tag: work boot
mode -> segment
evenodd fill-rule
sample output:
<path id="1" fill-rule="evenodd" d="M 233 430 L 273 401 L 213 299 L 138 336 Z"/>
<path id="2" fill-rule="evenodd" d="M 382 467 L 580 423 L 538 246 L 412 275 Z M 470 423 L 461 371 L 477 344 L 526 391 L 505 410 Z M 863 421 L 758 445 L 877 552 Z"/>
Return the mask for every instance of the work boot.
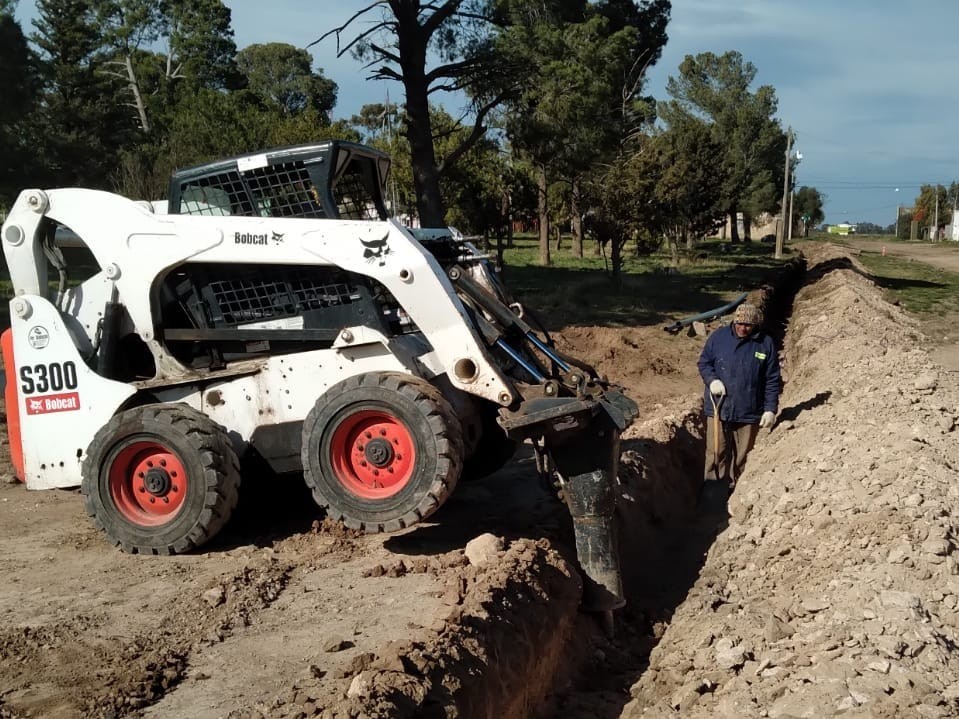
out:
<path id="1" fill-rule="evenodd" d="M 730 484 L 728 480 L 707 479 L 703 483 L 698 497 L 697 510 L 702 515 L 728 517 L 727 503 L 730 492 Z"/>

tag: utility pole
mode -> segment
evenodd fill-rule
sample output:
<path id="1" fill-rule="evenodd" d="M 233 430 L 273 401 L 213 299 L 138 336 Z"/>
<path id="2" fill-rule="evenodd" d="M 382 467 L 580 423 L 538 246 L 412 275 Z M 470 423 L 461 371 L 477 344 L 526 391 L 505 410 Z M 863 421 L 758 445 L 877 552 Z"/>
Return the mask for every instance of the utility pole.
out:
<path id="1" fill-rule="evenodd" d="M 781 214 L 782 218 L 780 230 L 777 234 L 775 253 L 775 259 L 782 259 L 783 255 L 783 247 L 786 234 L 786 204 L 788 200 L 790 159 L 792 143 L 792 132 L 791 128 L 787 132 L 787 145 L 785 155 L 785 163 L 783 189 L 782 208 Z"/>
<path id="2" fill-rule="evenodd" d="M 787 242 L 791 243 L 792 239 L 793 221 L 793 209 L 795 197 L 795 193 L 790 192 L 789 197 L 788 227 Z"/>
<path id="3" fill-rule="evenodd" d="M 936 203 L 935 208 L 934 221 L 932 229 L 932 234 L 930 239 L 934 242 L 938 240 L 938 227 L 939 205 L 939 195 L 938 191 L 939 187 L 938 184 L 935 189 L 936 195 Z"/>

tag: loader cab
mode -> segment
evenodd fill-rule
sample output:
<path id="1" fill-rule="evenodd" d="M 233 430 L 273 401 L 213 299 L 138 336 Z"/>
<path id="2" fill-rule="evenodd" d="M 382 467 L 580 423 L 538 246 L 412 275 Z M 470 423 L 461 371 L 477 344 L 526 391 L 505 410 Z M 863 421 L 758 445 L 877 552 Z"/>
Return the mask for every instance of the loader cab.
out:
<path id="1" fill-rule="evenodd" d="M 335 140 L 327 142 L 279 148 L 178 170 L 172 175 L 168 198 L 168 213 L 214 216 L 291 217 L 351 220 L 384 220 L 390 217 L 384 199 L 390 164 L 389 156 L 372 148 L 346 141 Z"/>

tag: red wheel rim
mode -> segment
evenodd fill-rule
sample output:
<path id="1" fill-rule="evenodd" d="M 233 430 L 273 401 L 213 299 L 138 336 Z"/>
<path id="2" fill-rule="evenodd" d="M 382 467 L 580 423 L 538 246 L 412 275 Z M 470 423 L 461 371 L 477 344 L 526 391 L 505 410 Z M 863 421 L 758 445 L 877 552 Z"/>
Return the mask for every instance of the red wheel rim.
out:
<path id="1" fill-rule="evenodd" d="M 386 411 L 363 410 L 347 416 L 333 432 L 330 447 L 330 456 L 334 474 L 343 486 L 356 495 L 365 499 L 382 499 L 396 495 L 410 482 L 415 466 L 415 445 L 409 430 L 405 424 Z"/>
<path id="2" fill-rule="evenodd" d="M 152 441 L 135 441 L 120 450 L 110 464 L 108 471 L 109 493 L 115 507 L 125 519 L 136 525 L 152 527 L 162 525 L 173 519 L 182 507 L 187 493 L 188 477 L 181 460 L 165 446 Z"/>

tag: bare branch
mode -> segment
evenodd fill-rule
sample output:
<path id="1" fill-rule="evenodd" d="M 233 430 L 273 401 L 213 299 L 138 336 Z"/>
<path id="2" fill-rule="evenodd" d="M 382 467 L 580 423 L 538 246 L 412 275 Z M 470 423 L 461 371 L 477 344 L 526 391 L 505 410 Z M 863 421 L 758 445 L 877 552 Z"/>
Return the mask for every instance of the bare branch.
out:
<path id="1" fill-rule="evenodd" d="M 455 78 L 460 77 L 468 70 L 478 65 L 477 61 L 470 59 L 459 61 L 460 62 L 451 63 L 437 67 L 427 73 L 425 78 L 428 85 L 437 79 L 442 77 L 449 78 Z"/>
<path id="2" fill-rule="evenodd" d="M 387 66 L 381 66 L 368 76 L 368 79 L 381 80 L 394 80 L 399 82 L 403 82 L 403 75 Z"/>
<path id="3" fill-rule="evenodd" d="M 481 137 L 485 134 L 487 129 L 483 122 L 486 117 L 502 100 L 504 96 L 500 95 L 484 105 L 478 111 L 470 135 L 456 148 L 445 158 L 438 165 L 437 170 L 441 176 L 451 167 L 455 164 L 458 159 L 476 144 Z"/>
<path id="4" fill-rule="evenodd" d="M 308 44 L 305 49 L 308 49 L 314 45 L 318 44 L 331 35 L 335 35 L 337 44 L 337 58 L 343 55 L 350 47 L 356 43 L 356 38 L 351 43 L 341 50 L 340 43 L 340 37 L 342 32 L 348 27 L 358 18 L 364 15 L 378 6 L 386 4 L 387 0 L 375 0 L 371 4 L 357 11 L 341 25 L 326 32 L 318 39 Z M 375 29 L 385 26 L 386 22 L 382 22 L 377 25 Z"/>
<path id="5" fill-rule="evenodd" d="M 457 11 L 463 0 L 447 0 L 443 5 L 437 8 L 431 3 L 426 7 L 435 8 L 433 14 L 422 24 L 423 30 L 427 37 L 431 37 L 441 24 L 454 15 Z"/>
<path id="6" fill-rule="evenodd" d="M 401 58 L 396 54 L 385 49 L 374 43 L 370 43 L 370 48 L 381 56 L 381 57 L 396 63 L 396 64 L 401 65 Z"/>

